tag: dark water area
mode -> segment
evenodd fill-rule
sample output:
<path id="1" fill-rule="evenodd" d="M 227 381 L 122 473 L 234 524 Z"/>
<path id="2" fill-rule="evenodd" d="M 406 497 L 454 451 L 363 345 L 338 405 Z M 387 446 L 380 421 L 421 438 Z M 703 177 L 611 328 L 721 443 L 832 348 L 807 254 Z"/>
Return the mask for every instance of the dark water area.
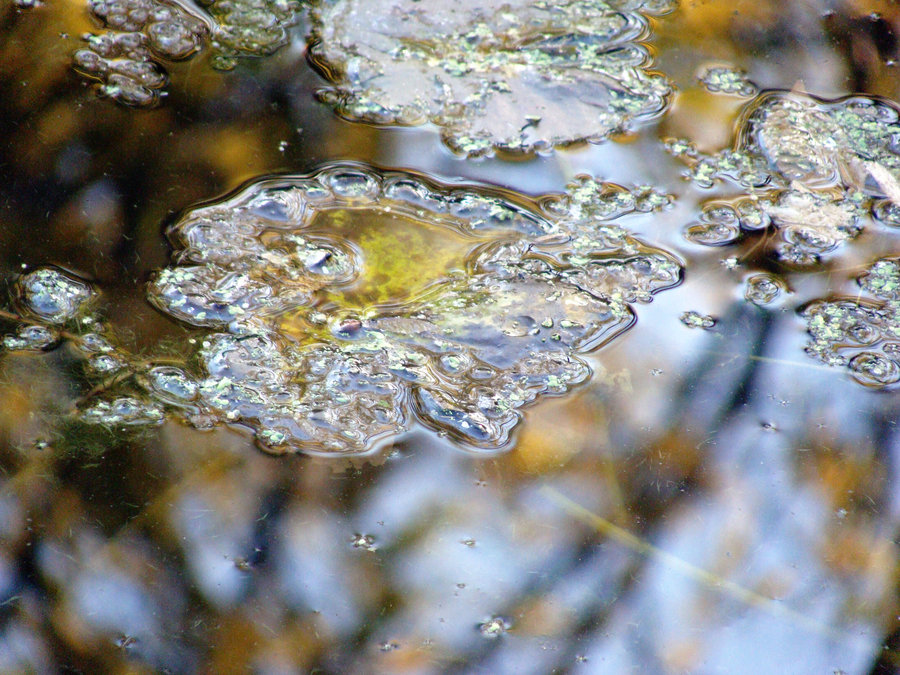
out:
<path id="1" fill-rule="evenodd" d="M 299 7 L 294 22 L 279 19 L 269 55 L 242 57 L 240 42 L 211 47 L 198 23 L 199 53 L 171 60 L 151 51 L 168 75 L 153 107 L 124 106 L 73 67 L 73 54 L 105 28 L 84 3 L 50 0 L 28 7 L 5 0 L 0 7 L 0 521 L 0 673 L 832 673 L 877 675 L 900 672 L 898 578 L 900 506 L 900 322 L 896 103 L 900 98 L 900 8 L 877 0 L 693 1 L 647 19 L 646 50 L 673 88 L 664 111 L 647 113 L 607 140 L 521 154 L 501 145 L 492 157 L 451 152 L 436 124 L 375 125 L 335 114 L 306 50 L 312 19 Z M 231 246 L 239 253 L 221 264 L 218 308 L 228 312 L 224 282 L 246 278 L 256 323 L 213 322 L 164 297 L 160 282 Z M 366 175 L 402 177 L 433 192 L 419 213 L 399 198 L 331 192 L 320 207 L 307 182 L 334 166 L 358 166 Z M 25 286 L 42 269 L 58 270 L 91 291 L 90 299 L 59 321 L 38 314 Z M 198 245 L 186 224 L 255 196 L 265 181 L 303 188 L 302 199 L 261 197 L 238 219 L 202 232 L 222 247 Z M 298 441 L 310 426 L 281 438 L 272 401 L 327 430 L 325 444 Z M 314 392 L 310 348 L 321 348 L 338 384 Z M 490 199 L 496 223 L 459 207 L 460 195 Z M 268 399 L 263 405 L 221 393 L 224 378 Z M 613 184 L 584 196 L 582 173 Z M 215 25 L 219 12 L 186 2 L 184 7 Z M 283 221 L 309 219 L 302 243 Z M 343 256 L 369 265 L 343 277 Z M 96 408 L 129 397 L 136 409 Z M 266 304 L 287 287 L 295 300 Z M 531 225 L 509 225 L 507 207 Z"/>

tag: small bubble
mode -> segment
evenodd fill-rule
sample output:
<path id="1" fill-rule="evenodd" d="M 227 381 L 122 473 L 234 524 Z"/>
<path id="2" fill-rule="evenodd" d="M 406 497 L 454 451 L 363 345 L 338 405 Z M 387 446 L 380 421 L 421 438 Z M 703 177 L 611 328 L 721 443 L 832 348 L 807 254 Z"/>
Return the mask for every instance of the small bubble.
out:
<path id="1" fill-rule="evenodd" d="M 719 223 L 714 222 L 712 223 L 700 223 L 688 226 L 685 230 L 684 235 L 686 239 L 694 243 L 706 246 L 725 246 L 734 243 L 740 236 L 740 228 L 733 224 Z"/>
<path id="2" fill-rule="evenodd" d="M 385 652 L 389 652 L 397 650 L 400 648 L 400 644 L 395 641 L 387 641 L 380 644 L 379 647 L 380 651 Z"/>
<path id="3" fill-rule="evenodd" d="M 759 306 L 763 306 L 771 303 L 775 301 L 781 293 L 784 288 L 783 282 L 773 275 L 767 274 L 759 274 L 749 277 L 746 281 L 746 287 L 744 296 L 747 301 Z"/>

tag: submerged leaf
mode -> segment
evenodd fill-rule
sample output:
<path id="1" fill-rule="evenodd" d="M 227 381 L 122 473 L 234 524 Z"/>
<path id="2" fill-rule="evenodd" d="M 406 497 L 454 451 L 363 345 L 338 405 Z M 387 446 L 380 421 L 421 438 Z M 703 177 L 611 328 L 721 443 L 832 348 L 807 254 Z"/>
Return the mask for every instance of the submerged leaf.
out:
<path id="1" fill-rule="evenodd" d="M 681 267 L 673 256 L 642 244 L 623 229 L 600 219 L 664 206 L 670 198 L 643 187 L 632 192 L 580 176 L 566 195 L 544 199 L 542 208 L 486 188 L 440 186 L 412 174 L 376 171 L 347 164 L 330 166 L 310 176 L 262 181 L 221 203 L 191 210 L 171 230 L 180 264 L 161 271 L 150 286 L 150 299 L 163 311 L 192 325 L 213 328 L 198 355 L 203 374 L 194 387 L 185 372 L 155 372 L 148 389 L 204 425 L 216 420 L 250 426 L 266 448 L 312 452 L 363 452 L 378 440 L 406 430 L 412 417 L 475 448 L 501 448 L 521 416 L 519 409 L 543 394 L 561 394 L 590 376 L 589 366 L 577 356 L 607 342 L 633 323 L 632 301 L 648 301 L 653 293 L 679 283 Z"/>
<path id="2" fill-rule="evenodd" d="M 383 124 L 419 124 L 428 120 L 441 128 L 444 141 L 454 150 L 465 155 L 486 155 L 495 151 L 538 151 L 576 142 L 595 142 L 632 127 L 634 123 L 662 113 L 672 89 L 664 77 L 648 69 L 652 59 L 640 41 L 648 35 L 646 20 L 637 10 L 664 11 L 675 3 L 634 0 L 503 0 L 460 0 L 426 4 L 411 0 L 320 0 L 311 7 L 315 39 L 311 52 L 314 60 L 335 86 L 322 92 L 322 97 L 348 119 Z"/>

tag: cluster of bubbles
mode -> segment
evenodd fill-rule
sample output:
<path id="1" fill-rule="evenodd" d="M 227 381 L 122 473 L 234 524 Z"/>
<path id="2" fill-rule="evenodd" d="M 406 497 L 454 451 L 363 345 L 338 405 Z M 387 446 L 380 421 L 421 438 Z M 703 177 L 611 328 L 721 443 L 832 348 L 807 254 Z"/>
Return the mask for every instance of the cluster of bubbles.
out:
<path id="1" fill-rule="evenodd" d="M 75 69 L 84 75 L 99 82 L 99 93 L 128 105 L 147 106 L 156 102 L 167 78 L 161 62 L 172 62 L 189 58 L 209 42 L 214 54 L 212 66 L 222 69 L 233 68 L 238 56 L 271 54 L 289 40 L 288 29 L 296 23 L 300 6 L 298 0 L 216 0 L 208 5 L 205 13 L 197 6 L 163 0 L 88 0 L 91 13 L 107 29 L 105 33 L 84 35 L 85 46 L 74 54 Z"/>
<path id="2" fill-rule="evenodd" d="M 748 103 L 740 118 L 740 128 L 733 147 L 710 155 L 701 154 L 687 141 L 668 141 L 668 150 L 689 163 L 689 177 L 702 187 L 711 187 L 716 180 L 726 180 L 741 187 L 746 193 L 730 201 L 708 201 L 699 222 L 687 226 L 685 234 L 689 240 L 706 245 L 719 246 L 733 243 L 747 233 L 772 228 L 780 234 L 774 251 L 782 261 L 800 267 L 814 264 L 862 231 L 862 219 L 870 213 L 887 224 L 894 224 L 899 214 L 893 201 L 900 192 L 900 155 L 896 140 L 900 131 L 900 117 L 894 106 L 874 98 L 852 97 L 828 102 L 797 92 L 766 92 Z"/>
<path id="3" fill-rule="evenodd" d="M 541 395 L 559 395 L 590 376 L 590 368 L 578 355 L 600 346 L 630 326 L 634 319 L 631 304 L 679 282 L 682 268 L 675 257 L 639 242 L 618 225 L 597 220 L 597 212 L 616 216 L 665 206 L 670 197 L 642 187 L 633 192 L 580 176 L 565 195 L 545 198 L 541 204 L 517 202 L 489 189 L 439 186 L 413 174 L 377 171 L 354 164 L 337 164 L 309 176 L 264 181 L 248 187 L 229 200 L 190 211 L 171 230 L 178 264 L 160 272 L 150 286 L 150 300 L 163 311 L 188 324 L 211 329 L 198 351 L 199 376 L 170 368 L 145 382 L 156 399 L 182 411 L 197 426 L 226 423 L 252 427 L 261 445 L 274 451 L 361 453 L 378 441 L 406 430 L 412 418 L 473 448 L 496 449 L 505 445 L 525 406 Z M 357 307 L 345 300 L 373 264 L 361 247 L 333 232 L 316 230 L 317 217 L 353 212 L 359 216 L 391 214 L 425 227 L 436 227 L 468 242 L 465 270 L 452 270 L 416 295 Z"/>
<path id="4" fill-rule="evenodd" d="M 713 66 L 705 69 L 698 78 L 707 90 L 713 93 L 729 94 L 747 97 L 755 96 L 758 90 L 755 84 L 749 80 L 746 71 L 732 66 Z"/>
<path id="5" fill-rule="evenodd" d="M 204 3 L 215 24 L 210 44 L 214 52 L 213 67 L 227 70 L 235 67 L 238 58 L 250 55 L 262 56 L 271 55 L 289 41 L 289 29 L 298 22 L 301 5 L 300 0 L 206 0 Z"/>
<path id="6" fill-rule="evenodd" d="M 132 369 L 131 357 L 117 349 L 102 335 L 103 327 L 91 312 L 97 293 L 89 283 L 69 273 L 54 267 L 39 267 L 19 276 L 14 283 L 13 306 L 17 313 L 3 312 L 3 320 L 16 324 L 15 332 L 5 335 L 0 343 L 7 352 L 46 351 L 65 341 L 71 345 L 83 361 L 88 376 L 99 380 Z M 118 427 L 157 423 L 163 420 L 162 406 L 146 398 L 122 397 L 93 402 L 80 413 L 86 421 Z"/>
<path id="7" fill-rule="evenodd" d="M 674 1 L 621 0 L 559 1 L 512 0 L 489 7 L 477 0 L 422 5 L 416 0 L 318 0 L 312 4 L 313 39 L 311 56 L 334 86 L 321 92 L 321 97 L 347 119 L 383 124 L 419 124 L 428 120 L 441 128 L 444 141 L 455 151 L 465 155 L 488 155 L 495 151 L 530 152 L 583 141 L 596 142 L 631 127 L 635 122 L 660 115 L 672 93 L 669 82 L 651 69 L 652 56 L 641 42 L 649 33 L 645 14 L 669 11 Z"/>
<path id="8" fill-rule="evenodd" d="M 689 328 L 705 329 L 707 330 L 713 328 L 717 321 L 711 316 L 702 314 L 694 310 L 690 310 L 682 313 L 680 316 L 680 321 Z"/>
<path id="9" fill-rule="evenodd" d="M 815 301 L 806 306 L 801 313 L 806 320 L 811 339 L 806 348 L 807 354 L 828 365 L 847 367 L 855 380 L 873 388 L 893 388 L 900 380 L 900 258 L 883 258 L 871 265 L 857 281 L 862 293 L 869 298 L 849 297 Z"/>

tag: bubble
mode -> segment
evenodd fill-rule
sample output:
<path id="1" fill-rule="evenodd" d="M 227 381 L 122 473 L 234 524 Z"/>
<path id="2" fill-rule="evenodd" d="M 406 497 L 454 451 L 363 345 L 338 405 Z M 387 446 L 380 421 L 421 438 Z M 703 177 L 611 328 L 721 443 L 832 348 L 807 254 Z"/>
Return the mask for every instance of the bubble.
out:
<path id="1" fill-rule="evenodd" d="M 215 53 L 210 61 L 214 68 L 231 69 L 236 65 L 238 57 L 270 55 L 289 41 L 289 30 L 298 20 L 300 4 L 297 0 L 216 0 L 201 5 L 168 3 L 158 0 L 89 0 L 91 13 L 108 29 L 106 33 L 85 35 L 86 47 L 77 51 L 73 57 L 75 68 L 83 75 L 98 82 L 98 92 L 126 105 L 148 107 L 158 102 L 161 88 L 166 84 L 167 76 L 163 62 L 189 58 L 208 44 Z"/>
<path id="2" fill-rule="evenodd" d="M 885 199 L 875 202 L 872 208 L 873 216 L 878 220 L 884 224 L 891 227 L 900 227 L 900 204 L 890 199 Z"/>
<path id="3" fill-rule="evenodd" d="M 723 223 L 699 223 L 685 227 L 684 237 L 691 242 L 707 246 L 724 246 L 734 243 L 740 236 L 740 229 L 735 225 Z"/>
<path id="4" fill-rule="evenodd" d="M 168 366 L 158 366 L 150 369 L 146 374 L 150 390 L 162 400 L 177 404 L 182 404 L 194 400 L 198 393 L 198 385 L 189 375 L 179 368 Z"/>
<path id="5" fill-rule="evenodd" d="M 35 351 L 40 351 L 47 350 L 59 341 L 59 334 L 46 326 L 36 325 L 27 325 L 19 328 L 15 335 L 7 335 L 3 337 L 2 344 L 4 348 L 10 351 L 22 350 Z"/>
<path id="6" fill-rule="evenodd" d="M 102 336 L 95 333 L 88 333 L 81 336 L 78 342 L 78 346 L 84 351 L 90 353 L 106 353 L 114 351 L 114 347 Z"/>
<path id="7" fill-rule="evenodd" d="M 16 282 L 15 288 L 18 304 L 24 313 L 51 324 L 63 324 L 71 320 L 84 309 L 94 294 L 89 284 L 57 269 L 48 267 L 36 269 L 19 277 Z"/>
<path id="8" fill-rule="evenodd" d="M 709 329 L 713 327 L 716 322 L 714 318 L 708 315 L 704 315 L 698 312 L 692 310 L 684 312 L 680 316 L 680 321 L 686 326 L 690 328 Z"/>
<path id="9" fill-rule="evenodd" d="M 764 306 L 773 303 L 781 294 L 785 289 L 784 282 L 775 275 L 767 274 L 758 274 L 747 277 L 744 297 L 748 301 L 759 306 Z"/>
<path id="10" fill-rule="evenodd" d="M 120 359 L 109 354 L 102 354 L 90 358 L 87 362 L 88 368 L 96 374 L 101 375 L 111 374 L 121 370 L 126 367 L 126 363 Z"/>
<path id="11" fill-rule="evenodd" d="M 900 300 L 900 260 L 893 258 L 886 258 L 876 261 L 858 280 L 860 287 L 866 292 L 876 297 L 886 300 Z"/>
<path id="12" fill-rule="evenodd" d="M 851 358 L 848 365 L 856 380 L 863 384 L 878 387 L 883 387 L 895 384 L 900 380 L 900 364 L 895 360 L 877 352 L 862 352 Z"/>
<path id="13" fill-rule="evenodd" d="M 837 298 L 815 301 L 800 310 L 801 316 L 806 319 L 810 341 L 806 346 L 806 354 L 830 366 L 847 367 L 855 381 L 873 388 L 893 388 L 900 379 L 900 364 L 897 359 L 900 349 L 900 311 L 897 286 L 900 265 L 896 258 L 884 258 L 873 262 L 858 279 L 862 292 L 874 296 L 876 300 L 861 298 Z"/>

